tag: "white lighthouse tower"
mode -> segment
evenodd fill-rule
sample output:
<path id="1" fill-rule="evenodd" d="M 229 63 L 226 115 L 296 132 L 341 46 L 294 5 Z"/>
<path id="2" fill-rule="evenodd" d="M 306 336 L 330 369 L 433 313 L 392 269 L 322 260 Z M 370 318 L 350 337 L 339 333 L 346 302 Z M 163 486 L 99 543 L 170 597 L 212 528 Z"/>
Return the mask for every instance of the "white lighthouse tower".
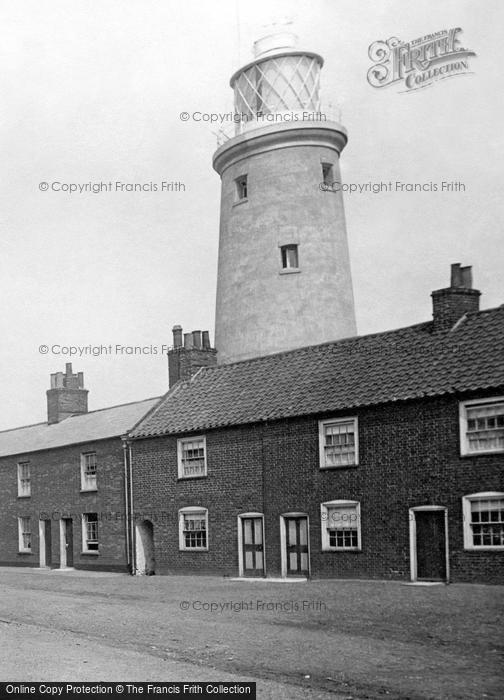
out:
<path id="1" fill-rule="evenodd" d="M 222 179 L 215 341 L 219 363 L 226 363 L 356 335 L 356 329 L 345 219 L 341 191 L 329 185 L 340 180 L 339 157 L 347 141 L 346 130 L 320 107 L 319 81 L 323 60 L 318 54 L 296 48 L 297 38 L 289 32 L 281 31 L 254 42 L 254 60 L 238 70 L 229 81 L 234 92 L 235 132 L 215 152 L 212 164 Z"/>

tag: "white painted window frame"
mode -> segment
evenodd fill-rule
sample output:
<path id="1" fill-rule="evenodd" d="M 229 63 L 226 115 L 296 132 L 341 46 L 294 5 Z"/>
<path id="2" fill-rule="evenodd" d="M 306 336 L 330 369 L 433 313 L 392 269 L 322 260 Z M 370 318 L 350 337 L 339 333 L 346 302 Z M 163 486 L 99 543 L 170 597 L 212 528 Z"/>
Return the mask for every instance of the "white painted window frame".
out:
<path id="1" fill-rule="evenodd" d="M 31 516 L 18 516 L 18 551 L 21 553 L 32 553 L 31 543 L 31 539 L 33 535 L 31 524 Z M 23 526 L 23 521 L 28 521 L 30 538 L 30 547 L 24 547 L 23 533 L 27 532 Z"/>
<path id="2" fill-rule="evenodd" d="M 467 407 L 484 406 L 491 404 L 504 402 L 504 396 L 499 396 L 497 397 L 489 397 L 481 399 L 462 401 L 459 404 L 459 421 L 460 443 L 460 452 L 461 456 L 475 456 L 493 454 L 500 454 L 504 453 L 504 449 L 498 449 L 471 451 L 469 449 L 469 445 L 467 437 Z"/>
<path id="3" fill-rule="evenodd" d="M 95 451 L 88 451 L 81 454 L 81 491 L 97 491 L 97 471 L 95 474 L 94 479 L 90 484 L 90 480 L 86 476 L 86 458 L 90 455 L 94 455 L 95 459 L 96 466 L 97 468 L 97 457 Z"/>
<path id="4" fill-rule="evenodd" d="M 190 479 L 206 477 L 207 475 L 207 453 L 206 436 L 202 435 L 198 435 L 196 436 L 177 439 L 177 453 L 178 475 L 178 479 Z M 183 465 L 183 457 L 184 445 L 196 441 L 203 441 L 204 457 L 204 474 L 184 474 Z"/>
<path id="5" fill-rule="evenodd" d="M 26 460 L 17 463 L 17 477 L 18 493 L 18 497 L 23 498 L 31 497 L 31 468 L 30 461 Z M 28 484 L 26 488 L 23 487 L 22 471 L 26 466 L 28 469 Z"/>
<path id="6" fill-rule="evenodd" d="M 361 524 L 361 511 L 360 502 L 355 500 L 343 500 L 339 499 L 321 503 L 321 533 L 322 551 L 339 552 L 358 551 L 362 551 Z M 331 508 L 350 508 L 355 506 L 357 522 L 357 535 L 358 543 L 356 547 L 342 547 L 330 546 L 329 541 L 328 525 L 329 519 L 328 510 Z"/>
<path id="7" fill-rule="evenodd" d="M 479 493 L 469 494 L 462 497 L 463 527 L 464 550 L 471 551 L 504 551 L 504 545 L 474 545 L 473 540 L 473 534 L 471 526 L 471 501 L 481 500 L 504 499 L 504 492 L 481 492 Z"/>
<path id="8" fill-rule="evenodd" d="M 208 516 L 208 509 L 200 506 L 190 506 L 182 508 L 178 511 L 179 531 L 179 551 L 190 552 L 201 552 L 209 550 L 209 539 Z M 186 547 L 184 535 L 184 515 L 195 515 L 200 514 L 204 515 L 206 531 L 206 547 Z"/>
<path id="9" fill-rule="evenodd" d="M 291 271 L 299 271 L 299 244 L 296 242 L 292 242 L 290 243 L 286 243 L 279 246 L 280 252 L 280 259 L 281 271 L 285 273 Z M 295 256 L 297 265 L 289 265 L 289 259 L 288 250 L 295 250 Z M 286 264 L 284 267 L 284 252 L 285 250 L 285 260 Z"/>
<path id="10" fill-rule="evenodd" d="M 100 535 L 100 531 L 99 524 L 98 513 L 94 512 L 87 512 L 82 514 L 81 522 L 82 530 L 82 553 L 86 554 L 99 555 L 100 541 L 99 539 Z M 89 549 L 88 546 L 87 532 L 88 516 L 91 515 L 97 515 L 97 539 L 98 549 Z"/>
<path id="11" fill-rule="evenodd" d="M 358 416 L 346 416 L 336 418 L 324 419 L 319 421 L 319 463 L 320 469 L 342 469 L 351 468 L 359 466 L 359 433 Z M 352 422 L 354 423 L 355 449 L 355 460 L 353 464 L 337 465 L 325 465 L 325 435 L 324 428 L 326 425 Z"/>

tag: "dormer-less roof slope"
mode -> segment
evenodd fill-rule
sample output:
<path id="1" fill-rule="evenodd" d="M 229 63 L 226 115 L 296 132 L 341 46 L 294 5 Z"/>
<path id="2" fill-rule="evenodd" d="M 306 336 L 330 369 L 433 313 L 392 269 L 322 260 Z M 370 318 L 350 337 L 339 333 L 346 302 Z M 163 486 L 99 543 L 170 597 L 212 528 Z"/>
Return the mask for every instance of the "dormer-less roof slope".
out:
<path id="1" fill-rule="evenodd" d="M 140 401 L 89 412 L 81 415 L 71 416 L 60 422 L 52 424 L 42 423 L 0 432 L 0 457 L 21 454 L 25 454 L 36 451 L 105 439 L 124 435 L 136 425 L 140 419 L 160 401 L 160 397 Z"/>
<path id="2" fill-rule="evenodd" d="M 504 305 L 497 308 L 469 314 L 451 330 L 432 332 L 432 321 L 388 332 L 352 338 L 230 364 L 201 369 L 191 381 L 179 383 L 129 435 L 134 438 L 199 431 L 219 427 L 343 410 L 382 403 L 504 386 Z"/>

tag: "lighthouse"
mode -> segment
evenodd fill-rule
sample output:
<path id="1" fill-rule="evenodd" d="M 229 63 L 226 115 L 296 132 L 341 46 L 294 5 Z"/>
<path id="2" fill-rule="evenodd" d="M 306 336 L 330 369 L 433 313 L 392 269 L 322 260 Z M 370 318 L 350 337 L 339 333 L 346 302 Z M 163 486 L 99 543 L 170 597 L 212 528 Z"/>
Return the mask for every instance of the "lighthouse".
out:
<path id="1" fill-rule="evenodd" d="M 347 142 L 347 131 L 320 105 L 319 84 L 323 59 L 319 54 L 297 48 L 297 37 L 289 31 L 280 31 L 254 42 L 254 59 L 234 73 L 230 81 L 234 94 L 234 132 L 224 139 L 213 156 L 213 166 L 221 178 L 221 200 L 215 338 L 218 362 L 223 364 L 356 335 L 356 328 L 350 267 L 339 163 L 340 156 Z"/>

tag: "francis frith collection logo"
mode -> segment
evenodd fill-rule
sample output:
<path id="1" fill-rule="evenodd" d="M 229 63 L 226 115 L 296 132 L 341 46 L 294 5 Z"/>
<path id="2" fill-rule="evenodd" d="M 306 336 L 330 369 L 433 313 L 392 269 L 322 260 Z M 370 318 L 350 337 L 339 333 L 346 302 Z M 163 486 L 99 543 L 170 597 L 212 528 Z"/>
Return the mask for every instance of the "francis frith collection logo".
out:
<path id="1" fill-rule="evenodd" d="M 368 55 L 374 65 L 368 70 L 367 79 L 371 87 L 380 88 L 395 84 L 403 85 L 405 89 L 399 92 L 408 92 L 429 86 L 439 80 L 471 73 L 468 58 L 476 55 L 474 51 L 461 47 L 459 37 L 462 28 L 454 28 L 447 30 L 441 30 L 406 43 L 396 37 L 392 37 L 385 41 L 376 41 L 369 46 Z"/>

